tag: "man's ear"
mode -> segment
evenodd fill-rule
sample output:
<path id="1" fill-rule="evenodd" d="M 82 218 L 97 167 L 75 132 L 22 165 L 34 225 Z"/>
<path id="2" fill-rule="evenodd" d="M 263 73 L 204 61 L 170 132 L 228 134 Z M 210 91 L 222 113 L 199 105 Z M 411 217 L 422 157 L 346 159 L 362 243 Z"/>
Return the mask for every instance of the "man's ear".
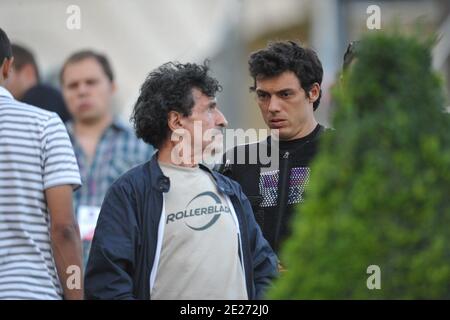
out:
<path id="1" fill-rule="evenodd" d="M 10 71 L 11 70 L 14 59 L 14 57 L 10 57 L 12 58 L 5 58 L 1 66 L 1 74 L 3 78 L 3 79 L 7 79 Z"/>
<path id="2" fill-rule="evenodd" d="M 179 129 L 183 127 L 182 124 L 182 115 L 178 112 L 174 111 L 170 111 L 168 114 L 168 123 L 169 129 L 173 132 L 177 129 Z"/>
<path id="3" fill-rule="evenodd" d="M 320 86 L 316 81 L 311 87 L 309 91 L 309 100 L 312 104 L 313 103 L 319 98 L 320 94 L 320 90 L 321 90 Z"/>
<path id="4" fill-rule="evenodd" d="M 38 80 L 36 71 L 34 67 L 31 63 L 27 63 L 20 69 L 20 73 L 23 73 L 26 77 L 26 79 L 33 79 L 36 81 Z"/>

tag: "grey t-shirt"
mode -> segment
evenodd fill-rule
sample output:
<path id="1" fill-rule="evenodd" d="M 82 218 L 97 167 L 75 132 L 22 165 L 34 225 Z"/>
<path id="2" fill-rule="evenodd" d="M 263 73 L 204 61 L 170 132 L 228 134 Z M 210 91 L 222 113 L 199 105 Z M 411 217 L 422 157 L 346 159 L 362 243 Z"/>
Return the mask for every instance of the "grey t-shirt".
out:
<path id="1" fill-rule="evenodd" d="M 198 167 L 192 168 L 181 167 L 160 162 L 161 169 L 170 180 L 170 189 L 168 193 L 164 194 L 165 218 L 164 232 L 161 252 L 155 281 L 151 294 L 151 299 L 248 299 L 243 267 L 239 257 L 239 249 L 238 228 L 229 207 L 226 199 L 218 190 L 210 175 Z"/>

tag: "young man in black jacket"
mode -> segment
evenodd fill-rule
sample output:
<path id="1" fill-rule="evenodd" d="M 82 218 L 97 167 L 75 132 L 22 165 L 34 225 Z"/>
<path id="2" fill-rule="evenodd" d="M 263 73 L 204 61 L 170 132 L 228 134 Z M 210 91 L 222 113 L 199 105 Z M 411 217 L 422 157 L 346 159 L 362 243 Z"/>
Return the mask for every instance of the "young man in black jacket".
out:
<path id="1" fill-rule="evenodd" d="M 265 290 L 277 273 L 277 258 L 262 234 L 253 214 L 250 203 L 237 183 L 199 164 L 199 157 L 210 145 L 212 136 L 207 137 L 206 131 L 227 126 L 227 122 L 217 105 L 215 95 L 220 88 L 218 82 L 208 75 L 208 67 L 204 65 L 170 63 L 162 66 L 150 74 L 143 85 L 132 116 L 137 136 L 159 149 L 150 161 L 134 168 L 123 175 L 111 186 L 104 200 L 96 228 L 86 272 L 86 298 L 91 299 L 261 299 Z"/>
<path id="2" fill-rule="evenodd" d="M 257 220 L 263 230 L 263 234 L 277 253 L 281 243 L 289 233 L 289 222 L 295 205 L 303 201 L 305 189 L 308 183 L 310 172 L 309 165 L 317 151 L 319 138 L 324 129 L 315 119 L 314 112 L 320 103 L 323 72 L 322 65 L 315 52 L 311 49 L 302 47 L 293 41 L 271 43 L 268 47 L 251 54 L 249 61 L 249 69 L 255 84 L 249 89 L 256 93 L 257 102 L 265 122 L 272 132 L 267 139 L 257 143 L 237 146 L 225 154 L 222 172 L 240 183 L 244 192 L 250 200 Z M 260 158 L 260 154 L 265 155 L 265 150 L 269 151 L 271 162 L 267 163 Z M 275 167 L 273 158 L 279 162 Z M 257 161 L 250 161 L 255 156 Z"/>

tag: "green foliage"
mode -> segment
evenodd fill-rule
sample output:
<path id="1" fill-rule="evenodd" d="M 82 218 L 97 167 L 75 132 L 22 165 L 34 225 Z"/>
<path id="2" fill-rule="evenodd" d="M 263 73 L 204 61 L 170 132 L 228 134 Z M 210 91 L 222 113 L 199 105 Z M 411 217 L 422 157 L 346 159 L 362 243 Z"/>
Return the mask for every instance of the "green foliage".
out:
<path id="1" fill-rule="evenodd" d="M 324 136 L 319 154 L 314 162 L 306 202 L 300 205 L 292 222 L 292 236 L 286 241 L 280 259 L 287 268 L 269 293 L 269 298 L 280 299 L 407 299 L 450 298 L 450 152 L 449 115 L 444 112 L 441 80 L 431 70 L 431 41 L 423 41 L 413 36 L 404 36 L 397 33 L 377 33 L 363 38 L 358 49 L 357 59 L 334 92 L 334 97 L 338 105 L 333 120 L 335 131 Z M 365 282 L 369 276 L 366 272 L 368 265 L 378 265 L 381 270 L 381 290 L 369 290 Z"/>

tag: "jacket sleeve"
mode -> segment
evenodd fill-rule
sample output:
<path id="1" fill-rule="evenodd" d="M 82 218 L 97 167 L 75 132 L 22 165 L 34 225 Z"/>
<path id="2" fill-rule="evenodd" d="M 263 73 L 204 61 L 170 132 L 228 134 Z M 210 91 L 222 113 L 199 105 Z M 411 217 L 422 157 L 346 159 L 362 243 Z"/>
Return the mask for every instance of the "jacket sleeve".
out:
<path id="1" fill-rule="evenodd" d="M 250 203 L 240 187 L 240 196 L 245 214 L 247 219 L 247 225 L 252 255 L 255 290 L 255 299 L 263 299 L 267 290 L 273 281 L 278 275 L 278 259 L 276 255 L 265 238 L 264 238 L 261 230 L 255 219 Z"/>
<path id="2" fill-rule="evenodd" d="M 96 227 L 87 265 L 85 279 L 85 295 L 86 299 L 134 299 L 133 292 L 133 282 L 132 278 L 134 267 L 135 238 L 138 233 L 135 215 L 135 207 L 132 200 L 132 193 L 126 191 L 123 185 L 114 184 L 108 191 L 103 202 Z"/>

